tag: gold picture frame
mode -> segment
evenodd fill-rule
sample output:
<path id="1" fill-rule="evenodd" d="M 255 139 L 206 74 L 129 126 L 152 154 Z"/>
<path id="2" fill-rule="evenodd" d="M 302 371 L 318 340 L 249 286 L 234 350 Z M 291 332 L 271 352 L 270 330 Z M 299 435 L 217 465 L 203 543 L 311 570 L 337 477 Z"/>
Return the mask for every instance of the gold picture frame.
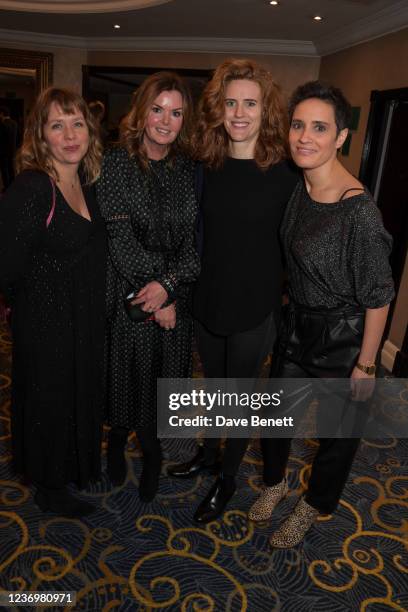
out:
<path id="1" fill-rule="evenodd" d="M 0 48 L 0 68 L 3 67 L 11 70 L 15 69 L 17 73 L 20 70 L 31 70 L 35 71 L 35 85 L 37 94 L 47 87 L 52 84 L 53 78 L 53 54 L 49 53 L 27 50 L 4 48 Z"/>

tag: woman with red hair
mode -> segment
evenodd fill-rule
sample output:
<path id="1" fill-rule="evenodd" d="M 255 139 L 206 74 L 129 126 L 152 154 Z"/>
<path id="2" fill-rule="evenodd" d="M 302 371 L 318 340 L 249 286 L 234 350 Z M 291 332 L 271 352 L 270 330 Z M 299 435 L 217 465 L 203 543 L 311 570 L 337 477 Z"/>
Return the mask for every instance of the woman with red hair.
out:
<path id="1" fill-rule="evenodd" d="M 209 378 L 251 378 L 257 376 L 275 337 L 276 320 L 280 311 L 282 270 L 278 231 L 283 212 L 297 180 L 287 161 L 287 115 L 280 90 L 267 70 L 250 60 L 228 60 L 218 66 L 200 101 L 198 123 L 195 135 L 195 152 L 204 165 L 202 204 L 202 271 L 195 290 L 193 310 L 196 321 L 196 335 L 205 376 Z M 206 523 L 215 519 L 221 514 L 235 490 L 235 476 L 247 446 L 247 439 L 228 439 L 221 464 L 221 473 L 194 515 L 196 522 Z M 191 461 L 168 468 L 168 474 L 178 477 L 192 477 L 203 470 L 215 470 L 219 439 L 207 439 Z"/>

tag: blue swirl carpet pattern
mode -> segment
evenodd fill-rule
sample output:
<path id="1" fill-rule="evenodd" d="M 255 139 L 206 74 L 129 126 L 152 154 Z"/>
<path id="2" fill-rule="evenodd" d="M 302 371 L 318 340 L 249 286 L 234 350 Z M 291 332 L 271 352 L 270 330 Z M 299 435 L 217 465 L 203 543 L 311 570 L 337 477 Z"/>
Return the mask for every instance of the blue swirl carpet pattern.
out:
<path id="1" fill-rule="evenodd" d="M 271 523 L 256 526 L 247 522 L 246 512 L 261 488 L 259 450 L 256 443 L 249 448 L 239 474 L 237 491 L 222 519 L 204 527 L 196 527 L 192 521 L 193 510 L 211 484 L 211 476 L 200 476 L 194 481 L 169 479 L 163 473 L 158 496 L 152 504 L 141 504 L 137 490 L 141 465 L 139 448 L 134 436 L 130 439 L 127 456 L 129 472 L 123 487 L 112 488 L 105 473 L 99 483 L 82 492 L 82 497 L 97 505 L 97 512 L 82 520 L 73 520 L 42 513 L 33 502 L 32 491 L 19 480 L 12 471 L 10 449 L 10 338 L 5 327 L 0 327 L 0 590 L 76 591 L 78 600 L 74 607 L 48 609 L 88 611 L 148 611 L 319 612 L 408 610 L 408 440 L 363 441 L 354 463 L 351 476 L 337 513 L 318 521 L 300 546 L 287 550 L 270 550 L 268 536 L 288 513 L 307 482 L 316 441 L 298 441 L 294 442 L 289 468 L 290 494 L 278 507 Z M 194 452 L 194 441 L 164 441 L 165 457 L 173 461 L 184 460 Z"/>

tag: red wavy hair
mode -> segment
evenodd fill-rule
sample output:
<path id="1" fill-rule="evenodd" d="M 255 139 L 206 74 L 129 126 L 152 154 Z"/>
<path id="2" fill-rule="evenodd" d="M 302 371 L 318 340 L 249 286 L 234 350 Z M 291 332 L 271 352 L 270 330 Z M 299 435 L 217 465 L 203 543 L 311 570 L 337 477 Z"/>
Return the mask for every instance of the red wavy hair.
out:
<path id="1" fill-rule="evenodd" d="M 225 112 L 225 89 L 230 81 L 244 79 L 256 82 L 260 86 L 262 97 L 262 115 L 260 133 L 256 144 L 254 158 L 259 167 L 265 169 L 278 162 L 288 157 L 288 120 L 286 107 L 280 87 L 275 83 L 270 72 L 255 62 L 247 59 L 230 59 L 225 61 L 217 67 L 212 78 L 205 87 L 199 103 L 197 128 L 193 136 L 193 145 L 195 157 L 205 163 L 208 167 L 219 168 L 223 163 L 229 152 L 229 138 L 223 124 Z"/>

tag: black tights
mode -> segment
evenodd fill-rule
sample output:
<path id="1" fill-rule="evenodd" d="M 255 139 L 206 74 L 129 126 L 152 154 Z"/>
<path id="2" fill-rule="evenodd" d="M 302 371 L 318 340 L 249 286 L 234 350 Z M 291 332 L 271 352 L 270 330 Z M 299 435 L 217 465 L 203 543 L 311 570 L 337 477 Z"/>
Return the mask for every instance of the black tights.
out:
<path id="1" fill-rule="evenodd" d="M 254 378 L 258 376 L 265 358 L 272 347 L 276 334 L 274 316 L 272 312 L 260 325 L 253 329 L 224 336 L 213 334 L 199 322 L 195 322 L 195 330 L 199 353 L 203 364 L 204 373 L 206 378 Z M 222 473 L 228 476 L 235 476 L 245 453 L 248 443 L 248 439 L 238 438 L 228 438 L 226 442 L 222 462 Z M 219 438 L 206 438 L 204 442 L 204 454 L 207 464 L 215 461 L 220 442 Z"/>
<path id="2" fill-rule="evenodd" d="M 141 447 L 142 451 L 144 457 L 153 458 L 157 455 L 157 459 L 161 457 L 161 446 L 160 441 L 157 437 L 156 428 L 156 424 L 142 427 L 137 427 L 135 431 Z M 118 426 L 113 427 L 114 436 L 122 441 L 123 445 L 125 445 L 130 431 L 126 428 Z"/>

